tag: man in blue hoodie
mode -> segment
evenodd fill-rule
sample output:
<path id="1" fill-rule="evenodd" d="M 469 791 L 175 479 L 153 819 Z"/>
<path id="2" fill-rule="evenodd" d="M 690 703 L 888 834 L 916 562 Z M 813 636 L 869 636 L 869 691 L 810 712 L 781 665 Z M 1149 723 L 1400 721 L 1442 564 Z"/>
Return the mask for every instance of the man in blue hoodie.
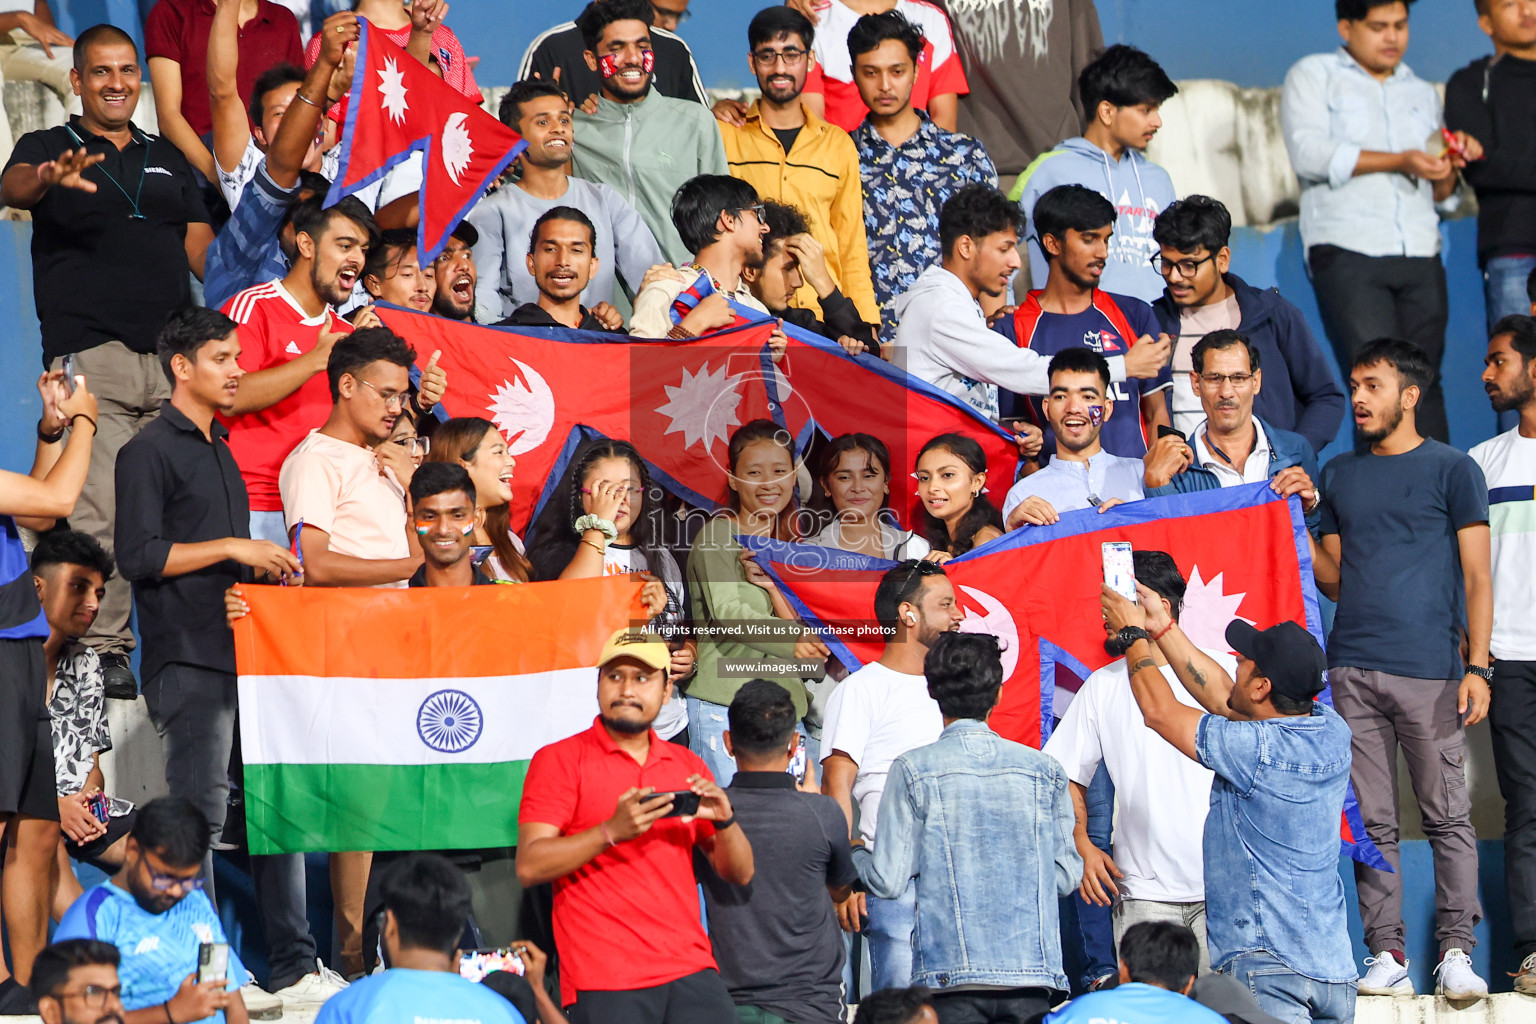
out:
<path id="1" fill-rule="evenodd" d="M 1163 296 L 1153 303 L 1162 332 L 1176 339 L 1172 354 L 1173 387 L 1169 394 L 1173 425 L 1188 437 L 1206 415 L 1199 392 L 1193 385 L 1191 353 L 1203 336 L 1218 330 L 1239 330 L 1256 350 L 1266 371 L 1263 391 L 1254 396 L 1253 413 L 1273 426 L 1303 435 L 1316 453 L 1335 438 L 1343 421 L 1346 402 L 1324 353 L 1300 312 L 1275 289 L 1259 290 L 1229 271 L 1231 215 L 1218 200 L 1194 194 L 1174 203 L 1157 216 L 1152 235 L 1161 249 L 1156 266 L 1167 286 Z"/>
<path id="2" fill-rule="evenodd" d="M 1047 260 L 1031 218 L 1036 202 L 1044 193 L 1062 184 L 1080 184 L 1100 192 L 1116 207 L 1117 215 L 1109 257 L 1100 285 L 1104 290 L 1153 302 L 1163 293 L 1163 283 L 1149 261 L 1158 251 L 1152 235 L 1152 220 L 1177 197 L 1167 171 L 1146 159 L 1142 153 L 1162 124 L 1158 108 L 1179 91 L 1160 66 L 1145 53 L 1130 46 L 1113 45 L 1081 71 L 1078 88 L 1089 120 L 1083 136 L 1067 140 L 1034 160 L 1009 193 L 1025 211 L 1032 287 L 1043 287 L 1048 275 Z"/>

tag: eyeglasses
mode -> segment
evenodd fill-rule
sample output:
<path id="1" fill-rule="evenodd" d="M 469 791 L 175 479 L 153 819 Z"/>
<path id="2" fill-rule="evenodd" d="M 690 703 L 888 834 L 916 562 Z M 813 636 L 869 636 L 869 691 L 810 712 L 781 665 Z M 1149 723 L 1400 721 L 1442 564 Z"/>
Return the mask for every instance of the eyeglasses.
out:
<path id="1" fill-rule="evenodd" d="M 751 212 L 760 223 L 764 218 L 765 204 L 759 204 L 742 208 L 738 212 L 737 214 Z"/>
<path id="2" fill-rule="evenodd" d="M 1201 373 L 1199 378 L 1204 385 L 1213 388 L 1220 388 L 1224 382 L 1229 382 L 1236 388 L 1244 387 L 1254 380 L 1255 375 L 1251 373 L 1219 374 L 1214 373 Z"/>
<path id="3" fill-rule="evenodd" d="M 404 409 L 409 400 L 408 392 L 382 392 L 374 384 L 357 377 L 358 382 L 372 390 L 386 404 L 386 409 L 392 406 L 397 406 L 400 410 Z"/>
<path id="4" fill-rule="evenodd" d="M 412 436 L 394 439 L 393 443 L 406 449 L 411 458 L 423 458 L 430 452 L 430 439 L 422 436 Z"/>
<path id="5" fill-rule="evenodd" d="M 787 47 L 781 50 L 777 50 L 765 48 L 754 52 L 752 56 L 755 63 L 761 67 L 770 68 L 774 66 L 781 60 L 788 67 L 796 67 L 806 59 L 808 51 L 793 47 Z"/>
<path id="6" fill-rule="evenodd" d="M 1201 265 L 1215 259 L 1216 253 L 1211 253 L 1199 260 L 1189 259 L 1174 261 L 1164 259 L 1160 253 L 1150 257 L 1150 262 L 1156 271 L 1166 278 L 1170 276 L 1175 272 L 1180 276 L 1187 279 L 1193 277 Z"/>
<path id="7" fill-rule="evenodd" d="M 157 872 L 146 864 L 146 870 L 149 876 L 150 884 L 153 889 L 158 892 L 165 892 L 179 886 L 183 893 L 188 893 L 202 890 L 205 886 L 206 880 L 199 876 L 188 878 L 170 874 L 164 874 Z"/>
<path id="8" fill-rule="evenodd" d="M 103 1009 L 107 1004 L 109 999 L 120 1000 L 122 991 L 122 985 L 107 987 L 96 985 L 87 985 L 77 992 L 64 991 L 59 993 L 58 998 L 65 999 L 73 997 L 79 998 L 86 1008 L 94 1010 Z"/>
<path id="9" fill-rule="evenodd" d="M 687 20 L 691 17 L 692 12 L 686 8 L 678 10 L 673 10 L 652 4 L 654 16 L 657 20 L 673 20 L 679 24 Z"/>
<path id="10" fill-rule="evenodd" d="M 945 571 L 939 563 L 923 559 L 908 559 L 896 566 L 890 571 L 907 570 L 896 593 L 904 591 L 911 583 L 915 577 L 924 577 L 940 575 L 946 575 Z"/>

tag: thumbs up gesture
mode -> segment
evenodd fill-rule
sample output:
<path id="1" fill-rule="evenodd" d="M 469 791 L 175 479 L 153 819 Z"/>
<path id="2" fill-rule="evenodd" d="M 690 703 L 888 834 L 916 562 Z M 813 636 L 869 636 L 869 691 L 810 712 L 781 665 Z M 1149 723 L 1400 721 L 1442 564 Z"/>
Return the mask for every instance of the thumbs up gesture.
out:
<path id="1" fill-rule="evenodd" d="M 441 400 L 446 391 L 446 372 L 437 364 L 442 352 L 435 350 L 422 370 L 418 390 L 418 408 L 420 412 L 427 413 Z"/>

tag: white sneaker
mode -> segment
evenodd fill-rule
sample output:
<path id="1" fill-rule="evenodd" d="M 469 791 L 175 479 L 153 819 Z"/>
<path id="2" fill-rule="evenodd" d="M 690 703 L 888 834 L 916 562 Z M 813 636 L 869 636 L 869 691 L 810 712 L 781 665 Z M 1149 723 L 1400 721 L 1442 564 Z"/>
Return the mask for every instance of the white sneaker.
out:
<path id="1" fill-rule="evenodd" d="M 1513 975 L 1513 987 L 1514 991 L 1522 994 L 1536 996 L 1536 953 L 1528 955 L 1522 962 L 1519 971 Z"/>
<path id="2" fill-rule="evenodd" d="M 250 1020 L 265 1021 L 280 1019 L 283 1014 L 283 1004 L 281 999 L 261 989 L 253 980 L 240 988 L 240 994 Z"/>
<path id="3" fill-rule="evenodd" d="M 328 968 L 317 958 L 316 963 L 317 971 L 306 975 L 293 984 L 278 991 L 274 994 L 284 1000 L 316 1004 L 322 1003 L 348 986 L 346 981 L 336 972 Z"/>
<path id="4" fill-rule="evenodd" d="M 1473 1000 L 1486 998 L 1489 994 L 1487 983 L 1474 972 L 1470 956 L 1459 948 L 1451 948 L 1444 953 L 1434 972 L 1438 979 L 1436 994 L 1451 1000 Z"/>
<path id="5" fill-rule="evenodd" d="M 1367 957 L 1363 962 L 1369 969 L 1364 977 L 1359 980 L 1357 990 L 1360 995 L 1411 996 L 1415 994 L 1413 983 L 1408 974 L 1406 957 L 1400 962 L 1393 950 L 1383 950 L 1374 957 Z"/>

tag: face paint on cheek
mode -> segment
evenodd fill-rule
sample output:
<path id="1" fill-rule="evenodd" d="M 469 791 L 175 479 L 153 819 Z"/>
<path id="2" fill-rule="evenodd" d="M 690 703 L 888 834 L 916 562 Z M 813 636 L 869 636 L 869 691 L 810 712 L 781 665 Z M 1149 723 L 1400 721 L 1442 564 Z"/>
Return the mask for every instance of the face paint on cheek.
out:
<path id="1" fill-rule="evenodd" d="M 461 531 L 462 535 L 469 536 L 473 534 L 474 530 L 474 524 L 470 524 L 463 527 Z"/>
<path id="2" fill-rule="evenodd" d="M 604 79 L 610 78 L 617 74 L 619 67 L 619 57 L 613 54 L 604 54 L 599 59 L 599 72 Z M 653 51 L 645 49 L 642 53 L 642 61 L 641 66 L 643 71 L 648 74 L 653 71 L 655 60 Z"/>
<path id="3" fill-rule="evenodd" d="M 1103 414 L 1104 410 L 1102 406 L 1089 405 L 1088 408 L 1088 417 L 1091 425 L 1098 426 L 1102 424 L 1104 419 Z"/>
<path id="4" fill-rule="evenodd" d="M 417 535 L 424 537 L 429 533 L 429 527 L 419 525 L 415 527 Z"/>

